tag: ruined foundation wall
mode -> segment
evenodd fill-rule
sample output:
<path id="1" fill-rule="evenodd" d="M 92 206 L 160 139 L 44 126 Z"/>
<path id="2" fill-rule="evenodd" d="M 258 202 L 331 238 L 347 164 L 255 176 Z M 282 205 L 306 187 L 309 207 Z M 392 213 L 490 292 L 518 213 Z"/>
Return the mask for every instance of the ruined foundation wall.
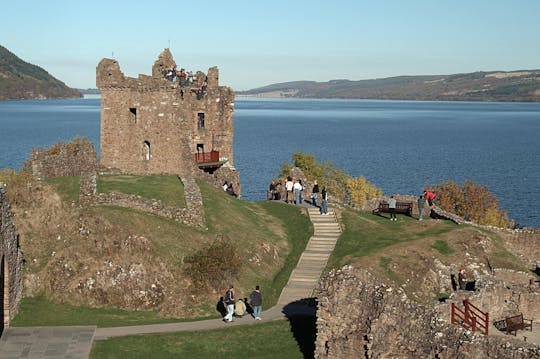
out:
<path id="1" fill-rule="evenodd" d="M 18 242 L 18 236 L 12 220 L 12 215 L 4 184 L 0 183 L 0 261 L 4 257 L 4 278 L 3 293 L 0 293 L 0 297 L 4 299 L 3 303 L 4 313 L 0 314 L 3 315 L 3 328 L 9 327 L 9 323 L 14 317 L 18 311 L 19 304 L 22 297 L 23 256 L 23 254 Z"/>
<path id="2" fill-rule="evenodd" d="M 148 199 L 135 195 L 119 193 L 97 193 L 96 188 L 97 178 L 95 173 L 81 175 L 80 184 L 80 202 L 84 205 L 112 205 L 135 209 L 150 213 L 174 220 L 187 225 L 195 227 L 205 228 L 205 220 L 202 195 L 198 186 L 193 178 L 189 177 L 179 177 L 184 186 L 184 195 L 186 204 L 186 208 L 181 208 L 165 205 L 159 200 Z"/>
<path id="3" fill-rule="evenodd" d="M 454 359 L 463 358 L 475 359 L 492 358 L 540 358 L 540 347 L 531 344 L 502 337 L 490 336 L 469 332 L 456 325 L 452 325 L 440 318 L 433 306 L 421 305 L 408 299 L 402 290 L 389 287 L 379 282 L 365 270 L 358 270 L 351 267 L 346 267 L 340 270 L 333 271 L 322 278 L 316 293 L 319 300 L 317 315 L 317 333 L 315 358 L 436 358 Z"/>
<path id="4" fill-rule="evenodd" d="M 93 144 L 85 138 L 77 138 L 72 141 L 64 144 L 63 145 L 60 141 L 47 149 L 32 150 L 30 162 L 25 165 L 30 165 L 33 173 L 34 177 L 43 179 L 67 176 L 78 176 L 82 173 L 97 171 L 98 165 L 97 156 Z"/>

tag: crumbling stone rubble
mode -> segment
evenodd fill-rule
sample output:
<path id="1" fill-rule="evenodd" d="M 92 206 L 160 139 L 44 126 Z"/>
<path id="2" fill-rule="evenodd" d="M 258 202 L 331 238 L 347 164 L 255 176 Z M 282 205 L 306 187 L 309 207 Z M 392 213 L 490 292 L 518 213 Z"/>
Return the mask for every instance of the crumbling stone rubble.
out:
<path id="1" fill-rule="evenodd" d="M 452 325 L 438 315 L 434 306 L 419 304 L 409 299 L 403 290 L 390 287 L 380 282 L 367 271 L 345 266 L 343 269 L 331 271 L 321 280 L 317 290 L 317 296 L 319 300 L 317 316 L 317 333 L 315 358 L 405 358 L 469 358 L 473 359 L 488 358 L 540 358 L 540 348 L 532 344 L 497 336 L 485 336 L 467 331 L 456 325 Z"/>

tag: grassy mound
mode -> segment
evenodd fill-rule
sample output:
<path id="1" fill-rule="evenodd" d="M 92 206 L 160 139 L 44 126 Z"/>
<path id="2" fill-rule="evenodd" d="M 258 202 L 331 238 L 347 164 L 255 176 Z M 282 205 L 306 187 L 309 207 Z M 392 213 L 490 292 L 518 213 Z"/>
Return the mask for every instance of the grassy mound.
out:
<path id="1" fill-rule="evenodd" d="M 218 239 L 227 241 L 236 248 L 236 255 L 242 264 L 239 276 L 234 281 L 238 297 L 247 297 L 256 284 L 261 285 L 266 309 L 276 303 L 281 291 L 313 231 L 309 218 L 301 209 L 279 203 L 242 201 L 227 195 L 203 182 L 199 183 L 203 198 L 207 230 L 189 227 L 167 219 L 135 210 L 109 206 L 79 207 L 76 200 L 78 178 L 63 178 L 24 187 L 17 194 L 26 198 L 16 198 L 12 201 L 16 224 L 27 261 L 26 272 L 26 292 L 20 312 L 13 325 L 75 325 L 86 324 L 109 325 L 106 318 L 89 322 L 89 316 L 73 315 L 73 306 L 83 311 L 97 308 L 136 311 L 133 317 L 126 314 L 110 314 L 111 320 L 118 319 L 116 325 L 161 321 L 160 317 L 177 318 L 208 318 L 217 316 L 215 305 L 225 288 L 196 285 L 186 273 L 185 258 Z M 178 179 L 165 176 L 151 176 L 147 178 L 117 176 L 100 178 L 100 190 L 137 194 L 147 198 L 176 193 L 174 198 L 184 191 Z M 52 310 L 57 314 L 44 321 L 32 314 Z M 139 311 L 148 311 L 149 316 L 139 316 Z M 66 304 L 65 314 L 57 307 Z"/>

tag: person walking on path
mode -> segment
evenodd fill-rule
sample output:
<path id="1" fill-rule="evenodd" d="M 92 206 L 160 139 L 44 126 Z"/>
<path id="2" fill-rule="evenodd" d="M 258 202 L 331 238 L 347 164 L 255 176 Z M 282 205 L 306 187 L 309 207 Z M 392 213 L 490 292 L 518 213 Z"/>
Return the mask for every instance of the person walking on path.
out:
<path id="1" fill-rule="evenodd" d="M 324 185 L 321 194 L 322 198 L 321 209 L 321 214 L 324 215 L 328 215 L 328 194 L 325 186 Z"/>
<path id="2" fill-rule="evenodd" d="M 314 185 L 312 190 L 312 194 L 311 199 L 312 197 L 312 202 L 313 206 L 317 207 L 317 202 L 319 190 L 319 185 L 318 187 L 317 181 L 314 181 Z"/>
<path id="3" fill-rule="evenodd" d="M 223 319 L 223 321 L 228 322 L 232 322 L 232 320 L 234 312 L 234 302 L 235 304 L 234 297 L 234 290 L 232 284 L 229 289 L 226 293 L 224 297 L 224 300 L 227 307 L 227 314 Z"/>
<path id="4" fill-rule="evenodd" d="M 421 221 L 423 220 L 423 215 L 426 198 L 422 195 L 420 195 L 418 199 L 418 206 L 419 216 L 418 220 Z"/>
<path id="5" fill-rule="evenodd" d="M 250 303 L 253 309 L 253 315 L 256 321 L 257 320 L 261 320 L 262 302 L 262 296 L 260 292 L 260 286 L 256 285 L 255 289 L 250 295 Z"/>
<path id="6" fill-rule="evenodd" d="M 296 205 L 300 205 L 301 203 L 301 196 L 302 186 L 299 181 L 300 180 L 296 180 L 294 183 L 293 188 L 294 189 L 295 201 Z"/>
<path id="7" fill-rule="evenodd" d="M 397 202 L 393 195 L 392 195 L 389 200 L 388 203 L 390 214 L 390 220 L 393 221 L 397 221 L 396 214 L 396 206 Z"/>

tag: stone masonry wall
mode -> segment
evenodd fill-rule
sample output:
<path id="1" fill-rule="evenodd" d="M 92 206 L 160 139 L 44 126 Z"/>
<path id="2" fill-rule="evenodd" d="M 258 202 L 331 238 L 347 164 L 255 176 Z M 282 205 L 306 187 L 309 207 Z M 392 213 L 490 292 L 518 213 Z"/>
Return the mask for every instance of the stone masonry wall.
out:
<path id="1" fill-rule="evenodd" d="M 29 163 L 32 169 L 33 175 L 37 178 L 52 178 L 66 176 L 77 176 L 83 173 L 96 171 L 98 166 L 97 156 L 92 143 L 85 138 L 77 138 L 72 141 L 64 144 L 59 142 L 47 149 L 32 150 Z"/>
<path id="2" fill-rule="evenodd" d="M 0 296 L 3 301 L 2 307 L 5 311 L 1 313 L 3 322 L 0 327 L 5 328 L 9 327 L 9 323 L 14 317 L 18 311 L 18 307 L 22 296 L 23 254 L 18 241 L 18 236 L 12 220 L 12 215 L 4 184 L 0 183 L 0 264 L 4 258 L 4 266 L 3 270 L 4 278 L 0 278 L 4 283 L 0 286 L 4 289 Z"/>
<path id="3" fill-rule="evenodd" d="M 112 205 L 135 209 L 165 217 L 190 226 L 196 227 L 205 228 L 205 216 L 203 206 L 202 195 L 198 186 L 193 178 L 185 176 L 179 178 L 184 186 L 184 192 L 186 207 L 182 208 L 164 205 L 161 201 L 157 200 L 142 198 L 141 196 L 119 193 L 97 193 L 96 186 L 97 181 L 95 173 L 87 174 L 81 175 L 80 184 L 80 203 L 84 205 Z"/>
<path id="4" fill-rule="evenodd" d="M 229 87 L 219 86 L 218 71 L 215 67 L 209 69 L 207 75 L 198 71 L 195 82 L 181 84 L 177 77 L 173 82 L 163 76 L 163 71 L 177 67 L 169 51 L 165 49 L 152 68 L 152 76 L 140 75 L 137 79 L 124 76 L 117 61 L 110 59 L 103 59 L 97 67 L 96 81 L 101 93 L 101 148 L 100 161 L 104 167 L 118 169 L 125 173 L 142 174 L 165 173 L 191 176 L 200 171 L 195 164 L 195 153 L 219 151 L 220 160 L 227 160 L 230 166 L 234 166 L 233 151 L 233 133 L 234 92 Z M 180 71 L 176 68 L 178 77 Z"/>
<path id="5" fill-rule="evenodd" d="M 532 344 L 499 336 L 485 336 L 467 331 L 456 325 L 452 325 L 438 316 L 434 306 L 421 305 L 408 299 L 402 290 L 389 287 L 379 282 L 367 271 L 346 267 L 342 269 L 331 272 L 321 279 L 316 293 L 319 301 L 317 315 L 317 333 L 315 358 L 408 358 L 443 358 L 447 359 L 462 358 L 476 359 L 491 358 L 540 358 L 540 348 Z"/>

